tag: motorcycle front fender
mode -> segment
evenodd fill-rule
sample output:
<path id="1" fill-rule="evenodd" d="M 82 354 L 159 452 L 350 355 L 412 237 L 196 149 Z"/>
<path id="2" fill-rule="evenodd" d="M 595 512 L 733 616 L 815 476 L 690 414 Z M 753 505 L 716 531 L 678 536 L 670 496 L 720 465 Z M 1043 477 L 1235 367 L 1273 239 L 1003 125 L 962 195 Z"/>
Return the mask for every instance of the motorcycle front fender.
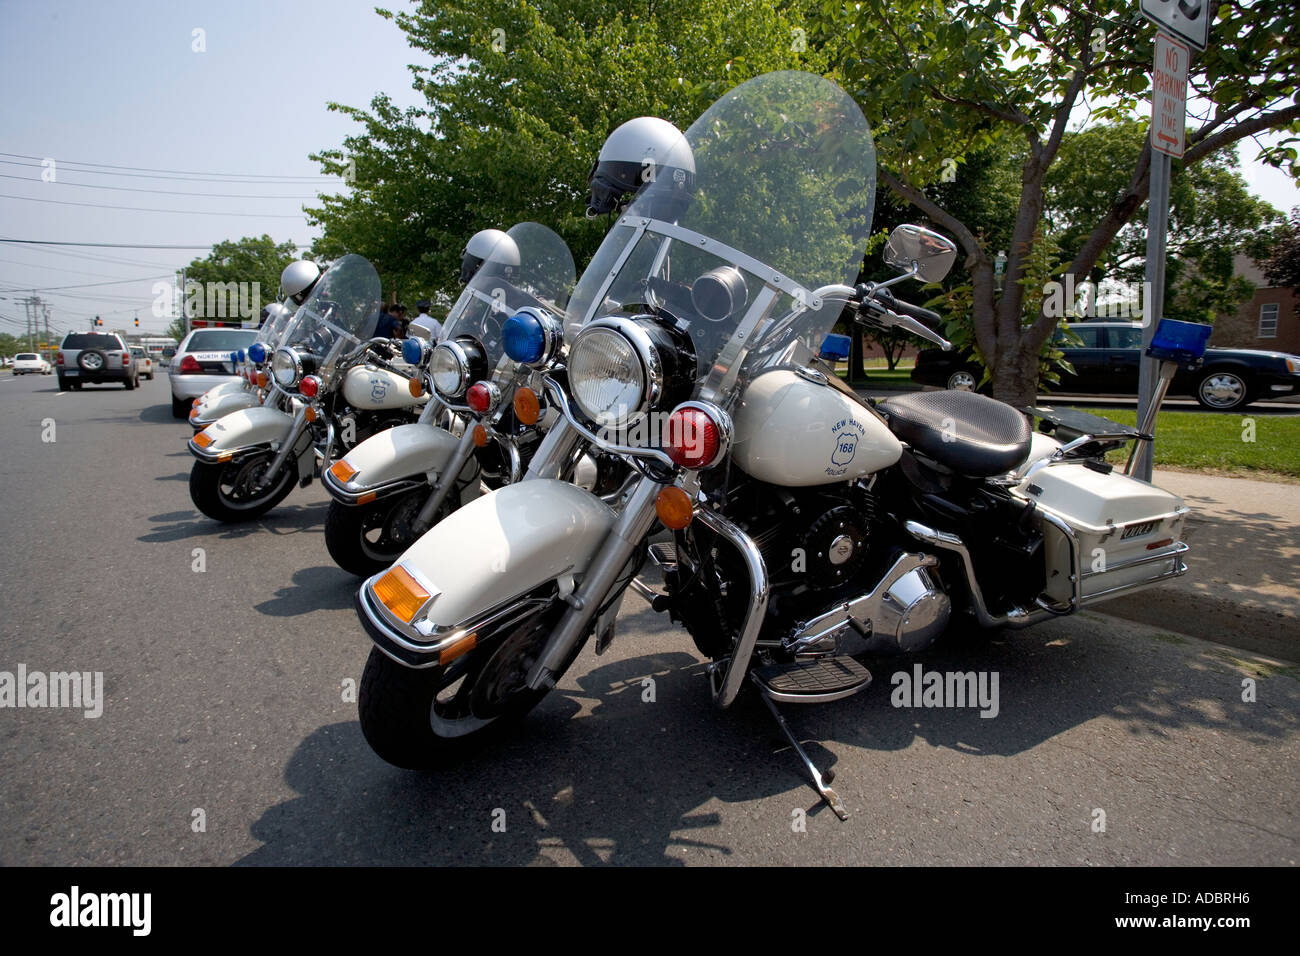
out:
<path id="1" fill-rule="evenodd" d="M 222 460 L 254 448 L 279 445 L 290 435 L 294 424 L 294 417 L 278 410 L 259 406 L 233 412 L 207 426 L 189 441 L 189 450 L 201 461 L 210 462 Z"/>
<path id="2" fill-rule="evenodd" d="M 260 406 L 261 402 L 257 393 L 248 389 L 232 390 L 213 396 L 209 391 L 192 409 L 189 416 L 190 423 L 197 429 L 201 429 L 227 415 L 238 410 Z"/>
<path id="3" fill-rule="evenodd" d="M 413 423 L 393 427 L 371 436 L 351 450 L 341 461 L 324 473 L 322 481 L 331 495 L 344 504 L 356 504 L 362 495 L 380 497 L 426 481 L 430 473 L 440 474 L 461 442 L 444 429 L 431 424 Z M 472 478 L 476 464 L 472 459 L 465 467 L 464 478 Z M 351 473 L 345 481 L 339 476 Z"/>
<path id="4" fill-rule="evenodd" d="M 562 594 L 571 592 L 574 578 L 582 576 L 610 533 L 617 516 L 601 499 L 561 480 L 538 479 L 507 486 L 480 497 L 445 518 L 408 549 L 396 563 L 431 595 L 411 621 L 401 620 L 377 598 L 374 587 L 388 570 L 365 581 L 358 595 L 358 606 L 365 628 L 380 650 L 399 662 L 415 667 L 436 665 L 442 645 L 469 627 L 476 627 L 516 601 L 555 580 Z"/>

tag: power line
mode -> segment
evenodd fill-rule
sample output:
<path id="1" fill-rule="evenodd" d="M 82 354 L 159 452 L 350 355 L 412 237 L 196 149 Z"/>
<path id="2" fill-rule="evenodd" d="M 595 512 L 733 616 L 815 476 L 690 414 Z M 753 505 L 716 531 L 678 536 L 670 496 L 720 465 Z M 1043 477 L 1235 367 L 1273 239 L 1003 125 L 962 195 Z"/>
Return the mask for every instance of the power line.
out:
<path id="1" fill-rule="evenodd" d="M 278 179 L 305 179 L 309 177 L 293 177 L 275 174 L 228 173 L 188 171 L 106 164 L 73 160 L 55 160 L 56 163 L 67 165 L 88 166 L 102 169 L 127 170 L 137 172 L 187 176 L 204 176 L 234 178 L 255 180 Z M 0 156 L 6 156 L 22 159 L 42 161 L 53 158 L 30 155 L 0 152 Z M 333 177 L 311 177 L 315 178 L 328 179 Z"/>
<path id="2" fill-rule="evenodd" d="M 185 210 L 175 210 L 100 204 L 16 196 L 8 194 L 0 194 L 0 198 L 85 207 L 132 211 L 194 215 L 236 216 L 250 218 L 289 218 L 300 219 L 305 218 L 300 214 L 283 214 L 239 213 L 215 211 Z"/>
<path id="3" fill-rule="evenodd" d="M 30 287 L 27 291 L 46 293 L 59 291 L 64 289 L 87 288 L 147 281 L 169 278 L 174 274 L 165 274 L 158 276 L 143 277 L 88 284 L 82 284 L 43 288 L 39 287 Z"/>
<path id="4" fill-rule="evenodd" d="M 16 260 L 0 258 L 0 262 L 15 264 L 27 268 L 37 268 L 49 271 L 58 271 L 108 279 L 115 277 L 111 274 L 105 274 L 70 268 L 61 264 L 49 265 L 36 264 Z M 158 268 L 166 267 L 159 263 Z"/>
<path id="5" fill-rule="evenodd" d="M 305 196 L 209 193 L 99 185 L 67 182 L 57 179 L 53 185 L 120 191 L 208 198 L 244 198 L 278 200 L 316 200 L 318 196 Z M 33 183 L 44 182 L 31 177 L 17 176 L 0 173 L 1 178 Z"/>
<path id="6" fill-rule="evenodd" d="M 193 244 L 187 245 L 112 243 L 57 241 L 4 238 L 0 236 L 0 243 L 9 243 L 54 246 L 96 247 L 146 249 L 212 249 L 215 244 Z"/>

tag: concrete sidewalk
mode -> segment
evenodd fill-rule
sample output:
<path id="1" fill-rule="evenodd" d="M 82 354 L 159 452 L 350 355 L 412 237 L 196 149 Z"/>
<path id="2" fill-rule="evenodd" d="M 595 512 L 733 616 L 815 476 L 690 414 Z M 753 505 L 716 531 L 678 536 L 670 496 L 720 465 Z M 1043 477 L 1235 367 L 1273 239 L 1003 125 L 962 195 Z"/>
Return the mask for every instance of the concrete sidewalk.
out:
<path id="1" fill-rule="evenodd" d="M 1172 583 L 1094 606 L 1094 611 L 1156 626 L 1289 661 L 1300 661 L 1300 485 L 1168 470 L 1156 470 L 1153 483 L 1184 498 L 1192 510 L 1187 527 L 1188 573 Z"/>

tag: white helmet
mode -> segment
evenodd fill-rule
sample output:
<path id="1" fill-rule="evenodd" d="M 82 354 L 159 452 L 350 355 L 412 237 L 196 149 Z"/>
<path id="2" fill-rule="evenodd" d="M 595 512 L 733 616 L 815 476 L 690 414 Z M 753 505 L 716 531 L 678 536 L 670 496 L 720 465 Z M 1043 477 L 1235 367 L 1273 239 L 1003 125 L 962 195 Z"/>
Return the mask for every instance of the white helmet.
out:
<path id="1" fill-rule="evenodd" d="M 462 284 L 467 284 L 487 261 L 493 264 L 493 272 L 511 281 L 516 275 L 522 260 L 517 244 L 507 233 L 497 229 L 487 229 L 475 233 L 468 241 L 463 251 L 460 278 Z"/>
<path id="2" fill-rule="evenodd" d="M 594 216 L 614 212 L 624 207 L 630 198 L 646 187 L 647 199 L 654 200 L 646 211 L 654 217 L 671 221 L 677 219 L 688 204 L 694 188 L 695 168 L 693 153 L 683 134 L 671 123 L 660 118 L 645 116 L 625 122 L 613 131 L 605 142 L 589 176 L 588 216 Z"/>
<path id="3" fill-rule="evenodd" d="M 309 260 L 297 260 L 288 264 L 282 272 L 280 284 L 281 296 L 292 300 L 300 306 L 322 273 L 317 264 Z"/>

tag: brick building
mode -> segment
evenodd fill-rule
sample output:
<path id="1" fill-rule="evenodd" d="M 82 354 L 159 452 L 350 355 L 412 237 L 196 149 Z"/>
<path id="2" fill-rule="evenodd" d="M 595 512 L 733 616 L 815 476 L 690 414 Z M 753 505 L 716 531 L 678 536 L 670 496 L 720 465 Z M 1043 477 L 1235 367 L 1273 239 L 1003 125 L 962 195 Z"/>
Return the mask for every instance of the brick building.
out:
<path id="1" fill-rule="evenodd" d="M 1238 254 L 1234 260 L 1234 272 L 1255 284 L 1254 296 L 1242 303 L 1235 314 L 1224 314 L 1215 319 L 1210 345 L 1214 347 L 1247 348 L 1300 354 L 1300 299 L 1295 294 L 1295 289 L 1270 286 L 1261 271 L 1249 257 Z"/>

